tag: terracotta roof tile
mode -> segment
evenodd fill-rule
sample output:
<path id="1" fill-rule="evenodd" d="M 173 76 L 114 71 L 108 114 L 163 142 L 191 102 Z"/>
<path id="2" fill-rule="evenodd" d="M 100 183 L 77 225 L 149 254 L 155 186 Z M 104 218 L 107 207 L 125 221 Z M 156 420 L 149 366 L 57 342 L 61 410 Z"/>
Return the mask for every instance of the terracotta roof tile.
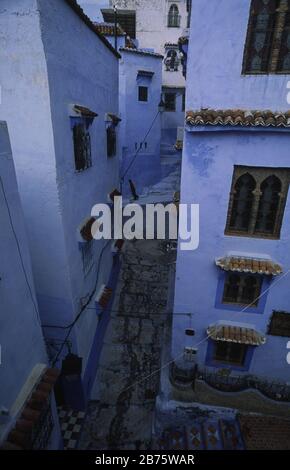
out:
<path id="1" fill-rule="evenodd" d="M 125 47 L 123 48 L 119 48 L 120 52 L 129 52 L 138 54 L 142 55 L 155 57 L 158 58 L 162 58 L 163 60 L 163 55 L 157 53 L 142 49 L 136 49 Z"/>
<path id="2" fill-rule="evenodd" d="M 94 118 L 98 116 L 98 114 L 86 107 L 78 105 L 74 105 L 74 110 L 80 114 L 81 116 L 90 118 Z"/>
<path id="3" fill-rule="evenodd" d="M 215 126 L 219 125 L 226 126 L 242 126 L 251 127 L 249 126 L 258 127 L 258 126 L 265 127 L 279 127 L 290 128 L 290 111 L 282 112 L 275 112 L 268 110 L 245 110 L 239 109 L 221 110 L 217 110 L 206 108 L 195 111 L 188 111 L 186 114 L 186 124 L 193 126 L 203 126 L 210 125 Z"/>
<path id="4" fill-rule="evenodd" d="M 95 22 L 94 24 L 96 28 L 99 32 L 100 33 L 106 36 L 115 36 L 115 25 L 112 23 L 105 23 L 107 22 L 99 23 Z M 126 33 L 120 25 L 121 24 L 117 24 L 117 35 L 120 36 L 124 36 L 127 34 Z"/>
<path id="5" fill-rule="evenodd" d="M 275 417 L 250 414 L 245 415 L 239 415 L 238 417 L 244 442 L 247 450 L 290 450 L 290 420 Z"/>
<path id="6" fill-rule="evenodd" d="M 106 308 L 112 296 L 113 292 L 113 290 L 112 289 L 106 286 L 103 286 L 98 294 L 96 298 L 96 302 L 104 309 Z"/>
<path id="7" fill-rule="evenodd" d="M 277 263 L 271 260 L 266 260 L 254 258 L 239 257 L 231 256 L 226 256 L 218 259 L 217 258 L 215 262 L 217 266 L 226 271 L 241 272 L 247 273 L 271 275 L 275 276 L 282 273 L 282 267 Z"/>
<path id="8" fill-rule="evenodd" d="M 92 227 L 97 218 L 94 217 L 90 217 L 80 230 L 80 233 L 83 239 L 87 242 L 93 240 Z"/>
<path id="9" fill-rule="evenodd" d="M 9 433 L 7 439 L 2 446 L 1 449 L 11 450 L 15 449 L 27 449 L 31 448 L 32 437 L 34 428 L 38 423 L 44 406 L 48 404 L 48 398 L 59 375 L 59 371 L 56 369 L 48 368 L 44 372 L 39 381 L 34 388 L 21 413 L 15 424 L 14 428 Z"/>
<path id="10" fill-rule="evenodd" d="M 257 346 L 265 344 L 266 340 L 265 336 L 264 336 L 253 328 L 249 328 L 245 327 L 223 324 L 215 324 L 208 327 L 207 332 L 211 339 L 218 341 L 230 342 L 250 345 Z"/>

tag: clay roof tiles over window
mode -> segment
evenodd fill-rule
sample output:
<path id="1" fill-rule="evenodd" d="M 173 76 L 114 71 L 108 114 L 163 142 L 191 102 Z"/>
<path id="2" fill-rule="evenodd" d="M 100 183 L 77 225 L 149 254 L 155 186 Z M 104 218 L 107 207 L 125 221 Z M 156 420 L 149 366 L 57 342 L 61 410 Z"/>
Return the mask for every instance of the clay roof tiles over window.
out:
<path id="1" fill-rule="evenodd" d="M 118 50 L 121 52 L 129 52 L 138 54 L 142 55 L 155 57 L 158 58 L 163 58 L 163 55 L 150 51 L 142 49 L 134 49 L 129 47 L 125 47 Z"/>
<path id="2" fill-rule="evenodd" d="M 202 108 L 201 110 L 193 111 L 188 111 L 186 114 L 186 124 L 193 126 L 201 126 L 210 125 L 215 126 L 219 125 L 224 126 L 242 126 L 251 127 L 249 126 L 258 127 L 279 127 L 290 128 L 290 111 L 282 112 L 276 112 L 268 110 L 245 110 L 239 109 L 217 110 L 206 108 Z"/>
<path id="3" fill-rule="evenodd" d="M 261 259 L 240 257 L 230 256 L 226 256 L 218 259 L 215 262 L 217 266 L 226 271 L 240 272 L 256 274 L 272 275 L 274 276 L 282 273 L 282 267 L 278 264 L 271 260 L 267 260 Z"/>
<path id="4" fill-rule="evenodd" d="M 237 343 L 255 346 L 259 346 L 265 344 L 266 340 L 265 336 L 264 336 L 253 328 L 250 328 L 232 325 L 222 324 L 215 324 L 209 326 L 207 330 L 209 337 L 215 341 L 219 341 Z"/>

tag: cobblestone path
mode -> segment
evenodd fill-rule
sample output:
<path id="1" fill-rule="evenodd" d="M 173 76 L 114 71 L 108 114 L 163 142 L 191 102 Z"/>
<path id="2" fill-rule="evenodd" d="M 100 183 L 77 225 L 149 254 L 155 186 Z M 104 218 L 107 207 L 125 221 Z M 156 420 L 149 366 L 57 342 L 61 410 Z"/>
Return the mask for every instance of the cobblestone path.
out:
<path id="1" fill-rule="evenodd" d="M 167 318 L 166 312 L 168 289 L 168 277 L 170 266 L 175 260 L 175 252 L 167 252 L 165 241 L 138 241 L 126 242 L 123 257 L 121 273 L 110 322 L 106 335 L 96 382 L 98 400 L 90 403 L 81 439 L 78 448 L 83 449 L 145 449 L 150 446 L 155 397 L 158 393 L 160 372 L 155 373 L 150 378 L 144 379 L 159 369 L 165 322 Z"/>

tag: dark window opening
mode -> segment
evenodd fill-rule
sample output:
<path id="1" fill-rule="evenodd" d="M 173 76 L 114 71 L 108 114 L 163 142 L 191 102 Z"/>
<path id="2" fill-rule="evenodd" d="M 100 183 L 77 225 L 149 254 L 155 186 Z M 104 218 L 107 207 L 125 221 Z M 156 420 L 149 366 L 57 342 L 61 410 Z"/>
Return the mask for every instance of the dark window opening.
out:
<path id="1" fill-rule="evenodd" d="M 90 134 L 86 127 L 86 125 L 82 123 L 74 125 L 73 130 L 74 152 L 75 163 L 75 167 L 77 171 L 82 171 L 92 166 L 91 155 L 91 145 Z"/>
<path id="2" fill-rule="evenodd" d="M 222 302 L 242 305 L 246 305 L 257 306 L 259 301 L 258 298 L 261 292 L 262 282 L 262 276 L 247 275 L 243 274 L 229 273 L 227 276 L 224 287 L 223 297 Z"/>
<path id="3" fill-rule="evenodd" d="M 290 314 L 289 312 L 279 311 L 273 311 L 273 312 L 268 329 L 267 334 L 275 336 L 287 337 L 290 338 Z"/>
<path id="4" fill-rule="evenodd" d="M 147 102 L 148 100 L 148 87 L 143 86 L 139 86 L 138 89 L 138 100 L 143 102 Z"/>
<path id="5" fill-rule="evenodd" d="M 261 185 L 261 190 L 262 194 L 260 200 L 257 218 L 255 231 L 258 232 L 273 234 L 274 233 L 280 199 L 281 185 L 281 181 L 275 176 L 269 176 Z"/>
<path id="6" fill-rule="evenodd" d="M 115 156 L 116 154 L 116 130 L 114 124 L 112 124 L 106 129 L 107 139 L 107 156 L 110 157 Z"/>
<path id="7" fill-rule="evenodd" d="M 231 216 L 230 223 L 230 228 L 235 230 L 244 231 L 248 231 L 250 222 L 250 217 L 252 209 L 253 201 L 253 192 L 256 186 L 256 183 L 253 177 L 247 173 L 239 178 L 236 183 L 234 189 L 233 203 Z"/>
<path id="8" fill-rule="evenodd" d="M 170 8 L 169 10 L 168 17 L 168 27 L 176 27 L 176 28 L 180 27 L 180 18 L 179 11 L 177 5 L 173 4 Z"/>
<path id="9" fill-rule="evenodd" d="M 165 111 L 175 111 L 176 109 L 176 94 L 174 93 L 165 93 L 164 96 Z"/>
<path id="10" fill-rule="evenodd" d="M 243 344 L 228 342 L 216 341 L 215 343 L 214 360 L 217 361 L 226 363 L 230 364 L 244 366 L 245 360 L 247 350 L 247 346 Z"/>

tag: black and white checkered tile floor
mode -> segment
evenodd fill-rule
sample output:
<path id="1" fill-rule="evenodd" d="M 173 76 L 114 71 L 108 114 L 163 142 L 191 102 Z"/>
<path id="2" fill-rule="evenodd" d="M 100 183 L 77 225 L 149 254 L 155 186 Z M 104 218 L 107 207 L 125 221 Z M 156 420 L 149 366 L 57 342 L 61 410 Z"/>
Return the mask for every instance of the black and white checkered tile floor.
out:
<path id="1" fill-rule="evenodd" d="M 82 424 L 83 426 L 85 416 L 85 412 L 79 411 L 74 411 L 70 409 L 59 407 L 58 410 L 59 417 L 61 430 L 63 441 L 64 450 L 72 450 L 76 448 L 82 429 Z"/>

